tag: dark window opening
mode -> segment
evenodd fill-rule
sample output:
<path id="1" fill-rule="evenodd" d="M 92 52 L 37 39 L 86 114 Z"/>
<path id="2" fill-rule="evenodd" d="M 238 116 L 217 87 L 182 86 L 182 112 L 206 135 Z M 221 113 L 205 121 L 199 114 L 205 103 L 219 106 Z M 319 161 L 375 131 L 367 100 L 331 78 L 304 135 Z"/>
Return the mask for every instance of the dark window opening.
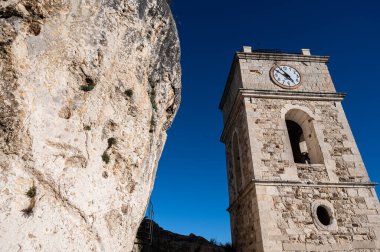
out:
<path id="1" fill-rule="evenodd" d="M 310 159 L 303 131 L 301 127 L 296 123 L 295 122 L 290 120 L 286 120 L 286 123 L 290 140 L 292 150 L 294 159 L 294 162 L 297 163 L 310 164 Z"/>
<path id="2" fill-rule="evenodd" d="M 323 206 L 318 206 L 317 209 L 317 215 L 318 219 L 323 225 L 327 226 L 331 224 L 331 217 L 327 209 Z"/>

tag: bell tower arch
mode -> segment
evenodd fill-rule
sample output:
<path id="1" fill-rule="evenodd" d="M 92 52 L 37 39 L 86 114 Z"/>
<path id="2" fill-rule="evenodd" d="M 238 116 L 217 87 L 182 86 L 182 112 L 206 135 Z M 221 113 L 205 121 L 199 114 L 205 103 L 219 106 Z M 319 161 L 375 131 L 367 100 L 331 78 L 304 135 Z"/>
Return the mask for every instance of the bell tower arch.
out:
<path id="1" fill-rule="evenodd" d="M 304 49 L 299 53 L 284 53 L 277 50 L 254 50 L 250 47 L 244 47 L 243 51 L 235 54 L 220 105 L 223 116 L 224 127 L 221 138 L 226 147 L 228 183 L 230 204 L 228 210 L 230 214 L 233 247 L 239 252 L 263 251 L 267 252 L 288 251 L 380 251 L 380 210 L 374 184 L 370 180 L 341 104 L 346 94 L 336 91 L 327 66 L 329 57 L 311 55 L 310 50 Z"/>
<path id="2" fill-rule="evenodd" d="M 313 164 L 324 164 L 322 152 L 320 147 L 318 138 L 315 132 L 315 129 L 313 123 L 314 119 L 308 114 L 304 111 L 300 109 L 291 109 L 286 113 L 285 117 L 285 121 L 289 137 L 291 148 L 288 147 L 287 149 L 291 150 L 294 158 L 294 163 Z"/>

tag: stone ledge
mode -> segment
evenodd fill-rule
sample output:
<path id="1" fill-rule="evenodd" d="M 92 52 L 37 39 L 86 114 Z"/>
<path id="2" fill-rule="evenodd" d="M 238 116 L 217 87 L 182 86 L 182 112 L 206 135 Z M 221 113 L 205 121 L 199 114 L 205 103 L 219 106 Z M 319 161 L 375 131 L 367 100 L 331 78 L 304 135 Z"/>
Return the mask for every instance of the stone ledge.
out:
<path id="1" fill-rule="evenodd" d="M 235 72 L 237 66 L 240 59 L 247 60 L 247 59 L 256 60 L 273 60 L 290 61 L 311 62 L 315 62 L 328 63 L 329 57 L 327 56 L 313 56 L 298 54 L 275 53 L 255 52 L 237 52 L 234 57 L 233 61 L 231 65 L 227 80 L 220 103 L 219 104 L 219 108 L 222 109 L 226 99 L 227 93 L 229 92 L 232 79 L 233 75 Z"/>
<path id="2" fill-rule="evenodd" d="M 243 89 L 239 89 L 239 93 L 244 97 L 258 98 L 275 99 L 286 99 L 307 100 L 330 101 L 342 101 L 346 95 L 346 93 L 342 93 L 314 92 L 295 91 L 271 90 L 263 90 Z"/>
<path id="3" fill-rule="evenodd" d="M 224 127 L 220 139 L 220 141 L 224 142 L 227 133 L 233 121 L 232 119 L 236 116 L 237 110 L 239 106 L 245 98 L 256 98 L 275 99 L 298 100 L 321 101 L 334 101 L 341 102 L 347 94 L 343 93 L 338 93 L 316 92 L 309 92 L 293 91 L 285 90 L 287 91 L 277 90 L 279 91 L 271 90 L 262 90 L 246 89 L 240 88 L 235 96 L 234 101 L 229 114 L 224 123 Z M 224 98 L 218 108 L 222 109 L 224 105 Z"/>
<path id="4" fill-rule="evenodd" d="M 329 57 L 330 56 L 315 56 L 298 54 L 284 53 L 259 52 L 237 52 L 236 55 L 238 59 L 262 60 L 269 60 L 290 61 L 311 62 L 313 62 L 328 63 Z"/>
<path id="5" fill-rule="evenodd" d="M 256 184 L 273 185 L 293 186 L 312 187 L 374 187 L 378 185 L 378 183 L 368 182 L 324 182 L 310 183 L 306 183 L 301 181 L 281 180 L 264 180 L 252 179 L 252 183 Z"/>
<path id="6" fill-rule="evenodd" d="M 349 244 L 328 244 L 320 245 L 305 243 L 283 243 L 283 250 L 286 251 L 340 251 L 347 251 L 355 249 L 376 249 L 376 243 L 373 241 L 354 241 Z"/>
<path id="7" fill-rule="evenodd" d="M 376 249 L 377 247 L 376 248 L 376 243 L 373 241 L 353 241 L 352 244 L 353 249 Z"/>
<path id="8" fill-rule="evenodd" d="M 306 183 L 301 181 L 279 180 L 265 180 L 251 179 L 238 194 L 236 198 L 229 206 L 226 210 L 229 212 L 235 207 L 236 203 L 250 191 L 254 185 L 267 186 L 280 186 L 313 187 L 324 187 L 345 188 L 363 188 L 374 187 L 378 185 L 378 183 L 368 182 L 337 182 L 339 183 L 331 182 L 320 182 L 312 184 L 310 183 Z"/>
<path id="9" fill-rule="evenodd" d="M 352 248 L 351 244 L 328 244 L 322 245 L 310 244 L 306 244 L 306 251 L 348 251 L 352 249 Z"/>
<path id="10" fill-rule="evenodd" d="M 286 251 L 306 251 L 306 244 L 304 243 L 283 243 L 283 250 Z"/>

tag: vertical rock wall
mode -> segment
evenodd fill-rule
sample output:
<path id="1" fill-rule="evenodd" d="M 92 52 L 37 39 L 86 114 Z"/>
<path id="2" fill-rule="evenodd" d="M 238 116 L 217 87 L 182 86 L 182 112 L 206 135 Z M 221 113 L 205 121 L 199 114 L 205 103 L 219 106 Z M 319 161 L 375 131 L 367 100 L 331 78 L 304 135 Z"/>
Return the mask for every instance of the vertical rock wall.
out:
<path id="1" fill-rule="evenodd" d="M 162 0 L 109 0 L 105 1 L 63 0 L 9 0 L 0 2 L 0 243 L 3 251 L 130 251 L 153 186 L 158 161 L 166 139 L 166 132 L 174 117 L 180 101 L 180 51 L 177 31 L 167 3 Z"/>

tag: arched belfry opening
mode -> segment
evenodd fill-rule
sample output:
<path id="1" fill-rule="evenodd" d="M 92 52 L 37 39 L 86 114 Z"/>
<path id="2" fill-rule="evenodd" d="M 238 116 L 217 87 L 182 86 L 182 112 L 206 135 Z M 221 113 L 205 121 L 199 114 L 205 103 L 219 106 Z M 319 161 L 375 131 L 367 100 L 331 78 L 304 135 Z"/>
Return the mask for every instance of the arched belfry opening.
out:
<path id="1" fill-rule="evenodd" d="M 305 163 L 310 162 L 308 155 L 308 151 L 302 148 L 301 146 L 304 146 L 305 140 L 303 132 L 301 127 L 296 123 L 290 120 L 286 120 L 286 124 L 288 131 L 289 136 L 292 150 L 295 164 L 296 163 Z"/>
<path id="2" fill-rule="evenodd" d="M 313 124 L 313 118 L 311 117 L 305 112 L 299 109 L 292 109 L 287 112 L 285 118 L 288 133 L 294 160 L 295 163 L 310 164 L 323 164 L 323 157 L 322 153 Z"/>
<path id="3" fill-rule="evenodd" d="M 241 162 L 240 160 L 241 158 L 239 146 L 239 143 L 237 133 L 235 132 L 233 136 L 232 142 L 233 160 L 233 167 L 235 175 L 236 191 L 237 193 L 241 190 L 242 186 L 242 179 Z"/>

